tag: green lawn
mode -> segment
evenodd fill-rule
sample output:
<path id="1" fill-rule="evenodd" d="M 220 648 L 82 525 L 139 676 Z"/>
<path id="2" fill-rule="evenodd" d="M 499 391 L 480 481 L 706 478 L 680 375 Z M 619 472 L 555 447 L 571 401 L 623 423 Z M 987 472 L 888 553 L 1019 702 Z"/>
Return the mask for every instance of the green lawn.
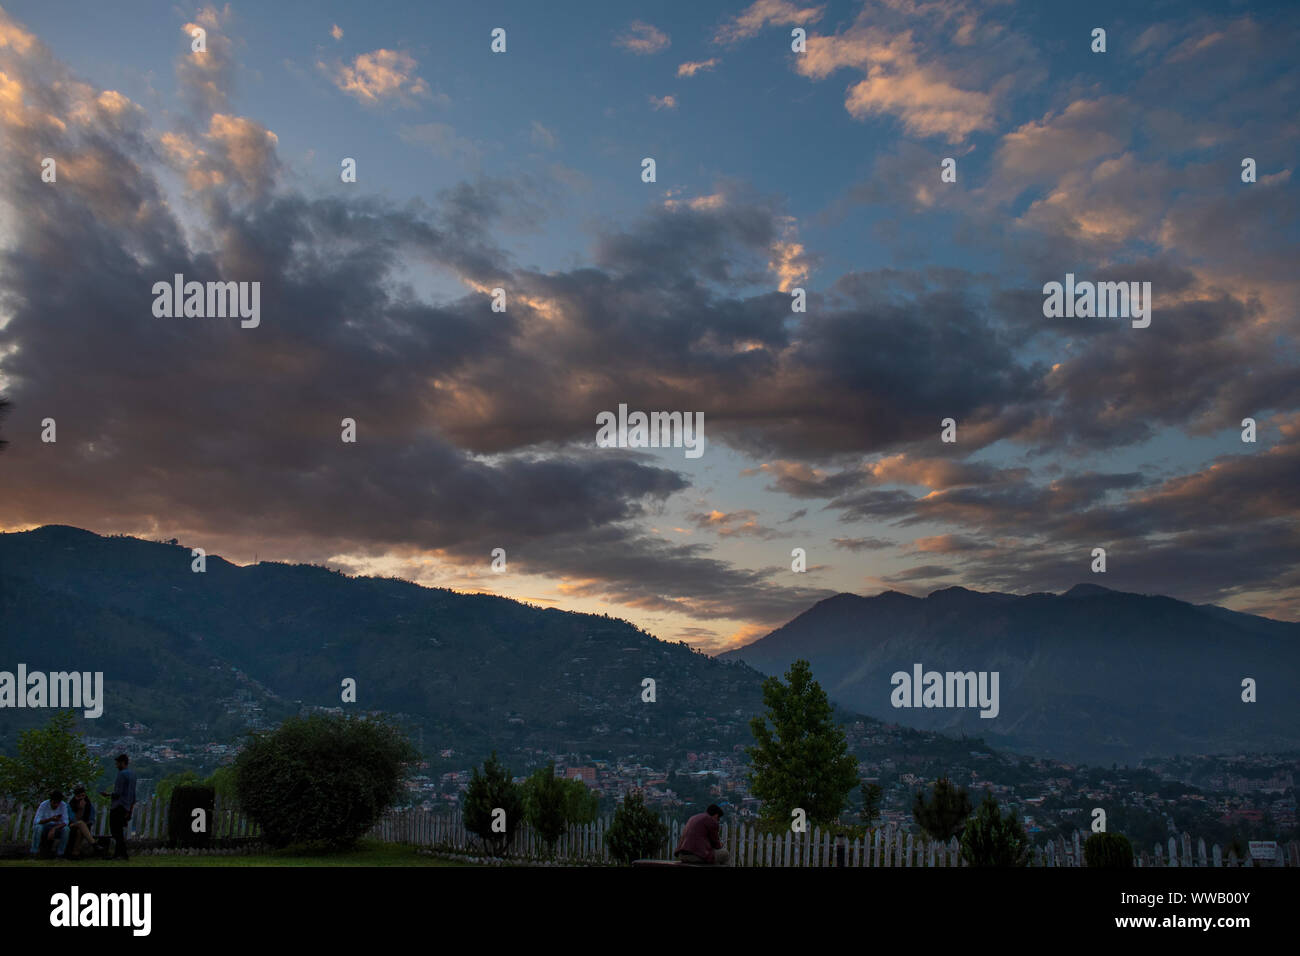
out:
<path id="1" fill-rule="evenodd" d="M 415 853 L 413 847 L 364 841 L 357 850 L 340 853 L 325 853 L 290 849 L 247 855 L 133 855 L 126 864 L 109 860 L 0 860 L 0 867 L 57 867 L 73 871 L 80 868 L 148 867 L 184 866 L 189 867 L 311 866 L 403 866 L 423 867 L 469 866 L 473 864 L 440 859 Z"/>

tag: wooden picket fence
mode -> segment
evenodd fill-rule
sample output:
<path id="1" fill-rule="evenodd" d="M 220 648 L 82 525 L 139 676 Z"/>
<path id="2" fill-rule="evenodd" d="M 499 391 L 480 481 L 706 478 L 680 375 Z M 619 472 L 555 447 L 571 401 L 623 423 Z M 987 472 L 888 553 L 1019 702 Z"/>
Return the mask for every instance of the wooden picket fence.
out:
<path id="1" fill-rule="evenodd" d="M 152 801 L 137 804 L 126 829 L 128 843 L 150 844 L 167 840 L 169 802 Z M 251 839 L 260 836 L 260 828 L 246 817 L 237 806 L 218 798 L 208 826 L 211 840 Z M 0 800 L 0 847 L 30 844 L 37 807 Z M 92 830 L 96 837 L 110 835 L 109 812 L 97 806 L 96 820 Z"/>
<path id="2" fill-rule="evenodd" d="M 778 835 L 761 832 L 752 824 L 723 822 L 720 836 L 734 866 L 825 867 L 836 866 L 837 844 L 834 835 L 817 827 L 804 834 L 788 832 Z M 843 845 L 845 867 L 965 867 L 958 841 L 928 841 L 889 825 Z M 409 844 L 464 855 L 483 855 L 483 841 L 465 828 L 461 814 L 418 810 L 389 810 L 371 832 L 371 837 L 384 842 Z M 1167 854 L 1157 845 L 1154 854 L 1145 851 L 1135 854 L 1135 867 L 1196 866 L 1240 866 L 1248 864 L 1231 852 L 1225 855 L 1217 844 L 1208 853 L 1204 839 L 1198 840 L 1195 853 L 1188 833 L 1179 840 L 1170 837 Z M 574 864 L 612 864 L 605 838 L 612 820 L 607 817 L 585 825 L 571 827 L 557 843 L 553 860 Z M 1030 865 L 1049 867 L 1083 867 L 1082 844 L 1088 834 L 1076 830 L 1071 840 L 1058 839 L 1032 849 Z M 519 828 L 508 853 L 509 858 L 528 860 L 550 859 L 543 841 L 527 826 Z M 669 822 L 669 837 L 657 855 L 668 859 L 681 837 L 682 822 Z M 1282 865 L 1300 866 L 1300 842 L 1293 841 L 1279 849 Z"/>
<path id="3" fill-rule="evenodd" d="M 836 866 L 837 842 L 833 834 L 815 827 L 809 833 L 762 833 L 751 822 L 722 822 L 720 839 L 731 855 L 731 863 L 738 866 L 825 867 Z M 866 837 L 844 842 L 844 865 L 852 867 L 963 867 L 958 841 L 928 841 L 890 825 L 873 830 Z M 408 809 L 387 811 L 368 835 L 373 839 L 464 855 L 483 855 L 482 841 L 465 828 L 461 814 Z M 572 827 L 558 840 L 553 858 L 539 836 L 529 827 L 520 827 L 508 854 L 511 859 L 534 860 L 552 859 L 569 864 L 613 864 L 605 839 L 613 819 L 606 817 L 585 825 Z M 1194 847 L 1189 834 L 1169 838 L 1166 845 L 1135 853 L 1135 867 L 1240 867 L 1251 862 L 1198 838 Z M 132 845 L 157 846 L 167 840 L 168 803 L 155 801 L 138 804 L 126 831 Z M 0 800 L 0 849 L 12 852 L 29 847 L 36 807 Z M 218 799 L 209 826 L 212 841 L 256 840 L 261 830 L 233 804 Z M 1089 834 L 1076 830 L 1069 841 L 1059 838 L 1033 848 L 1030 861 L 1032 866 L 1083 867 L 1083 842 Z M 1300 840 L 1279 845 L 1277 866 L 1300 867 Z M 668 859 L 681 837 L 682 821 L 670 821 L 669 836 L 657 855 Z M 109 835 L 109 813 L 98 811 L 93 835 Z"/>

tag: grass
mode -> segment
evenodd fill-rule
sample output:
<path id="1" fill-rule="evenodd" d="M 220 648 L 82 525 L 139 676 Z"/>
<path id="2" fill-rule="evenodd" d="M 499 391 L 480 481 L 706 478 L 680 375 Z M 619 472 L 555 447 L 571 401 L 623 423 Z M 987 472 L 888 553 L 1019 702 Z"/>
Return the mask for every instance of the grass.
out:
<path id="1" fill-rule="evenodd" d="M 330 853 L 292 848 L 255 854 L 223 856 L 219 855 L 133 855 L 127 863 L 102 859 L 60 861 L 55 859 L 27 860 L 0 859 L 0 867 L 56 867 L 68 870 L 129 867 L 251 867 L 273 866 L 294 867 L 365 867 L 370 866 L 389 867 L 468 866 L 472 864 L 434 858 L 416 853 L 413 847 L 363 840 L 356 850 L 337 853 Z"/>

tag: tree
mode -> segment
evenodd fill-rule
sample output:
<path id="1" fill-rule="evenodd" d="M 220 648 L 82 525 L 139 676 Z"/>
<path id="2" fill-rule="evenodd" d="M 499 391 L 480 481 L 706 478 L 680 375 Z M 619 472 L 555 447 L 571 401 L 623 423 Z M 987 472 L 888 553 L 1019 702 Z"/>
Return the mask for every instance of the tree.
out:
<path id="1" fill-rule="evenodd" d="M 176 789 L 182 787 L 203 785 L 204 781 L 195 770 L 190 769 L 168 775 L 158 782 L 154 788 L 151 800 L 161 803 L 167 803 Z"/>
<path id="2" fill-rule="evenodd" d="M 290 717 L 275 731 L 253 734 L 235 761 L 235 783 L 241 806 L 261 828 L 265 840 L 277 848 L 297 843 L 329 849 L 348 849 L 377 822 L 384 810 L 399 799 L 409 766 L 419 756 L 411 742 L 388 721 L 312 713 L 309 717 Z"/>
<path id="3" fill-rule="evenodd" d="M 217 797 L 223 801 L 230 801 L 237 800 L 238 795 L 237 786 L 237 775 L 233 765 L 227 765 L 216 768 L 204 782 L 213 788 Z"/>
<path id="4" fill-rule="evenodd" d="M 1085 861 L 1087 868 L 1132 868 L 1134 857 L 1132 844 L 1124 834 L 1106 832 L 1098 832 L 1090 835 L 1084 843 L 1083 848 Z"/>
<path id="5" fill-rule="evenodd" d="M 203 778 L 193 769 L 182 771 L 166 776 L 155 785 L 151 800 L 166 804 L 177 787 L 184 786 L 202 786 L 212 788 L 215 796 L 224 801 L 237 801 L 236 776 L 234 766 L 222 766 L 213 771 L 207 778 Z"/>
<path id="6" fill-rule="evenodd" d="M 645 805 L 643 791 L 634 789 L 629 791 L 616 811 L 610 827 L 606 834 L 606 843 L 612 856 L 621 863 L 627 865 L 638 859 L 654 857 L 662 851 L 669 836 L 669 828 Z"/>
<path id="7" fill-rule="evenodd" d="M 831 707 L 824 691 L 813 678 L 808 661 L 796 660 L 786 675 L 787 684 L 772 676 L 764 680 L 762 690 L 767 713 L 752 719 L 750 727 L 757 744 L 747 749 L 751 760 L 751 793 L 762 801 L 761 818 L 764 824 L 772 828 L 789 826 L 792 810 L 801 807 L 810 823 L 827 826 L 836 823 L 850 792 L 856 784 L 856 761 L 848 752 L 843 731 L 833 723 Z"/>
<path id="8" fill-rule="evenodd" d="M 860 816 L 862 823 L 869 828 L 874 826 L 880 817 L 883 792 L 882 788 L 877 784 L 864 782 L 861 785 L 863 804 Z"/>
<path id="9" fill-rule="evenodd" d="M 913 815 L 916 822 L 931 839 L 945 841 L 960 835 L 973 809 L 968 792 L 963 788 L 954 787 L 950 780 L 944 776 L 934 783 L 931 795 L 927 800 L 924 791 L 916 792 L 913 803 Z"/>
<path id="10" fill-rule="evenodd" d="M 0 420 L 2 420 L 9 411 L 11 404 L 7 399 L 0 398 Z M 7 441 L 0 437 L 0 451 L 7 445 Z"/>
<path id="11" fill-rule="evenodd" d="M 998 803 L 991 793 L 987 792 L 974 817 L 965 826 L 961 839 L 962 855 L 969 865 L 979 867 L 1022 867 L 1028 865 L 1029 851 L 1029 840 L 1021 822 L 1011 810 L 1005 816 L 1001 815 Z"/>
<path id="12" fill-rule="evenodd" d="M 599 806 L 599 799 L 579 780 L 563 779 L 555 775 L 553 760 L 545 768 L 540 768 L 527 778 L 523 786 L 524 811 L 525 819 L 537 832 L 547 845 L 548 852 L 553 853 L 555 844 L 571 825 L 595 821 Z"/>
<path id="13" fill-rule="evenodd" d="M 51 715 L 44 728 L 35 728 L 19 733 L 15 758 L 0 756 L 0 795 L 7 795 L 29 804 L 38 804 L 47 798 L 50 792 L 57 789 L 69 794 L 75 785 L 91 786 L 103 773 L 100 763 L 90 752 L 79 734 L 73 730 L 75 716 L 72 711 L 60 711 Z"/>
<path id="14" fill-rule="evenodd" d="M 495 856 L 502 856 L 513 841 L 524 816 L 523 790 L 513 782 L 511 774 L 493 751 L 484 764 L 482 773 L 474 767 L 466 795 L 463 815 L 465 828 L 479 836 L 488 852 Z M 504 829 L 499 831 L 493 828 L 497 817 L 496 810 L 504 810 Z"/>

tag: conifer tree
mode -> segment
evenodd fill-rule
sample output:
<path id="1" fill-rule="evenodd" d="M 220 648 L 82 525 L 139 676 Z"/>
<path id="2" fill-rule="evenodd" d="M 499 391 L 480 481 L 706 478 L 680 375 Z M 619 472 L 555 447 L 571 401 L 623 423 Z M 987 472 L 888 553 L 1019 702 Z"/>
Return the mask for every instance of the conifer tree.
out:
<path id="1" fill-rule="evenodd" d="M 606 843 L 612 856 L 621 863 L 629 864 L 638 859 L 655 857 L 667 849 L 666 842 L 669 836 L 669 828 L 645 805 L 643 791 L 631 789 L 617 809 L 611 825 L 606 835 Z"/>
<path id="2" fill-rule="evenodd" d="M 1011 810 L 1003 817 L 996 799 L 987 792 L 974 817 L 967 822 L 961 837 L 961 846 L 963 857 L 969 865 L 980 867 L 1022 867 L 1028 865 L 1029 841 L 1022 824 Z"/>
<path id="3" fill-rule="evenodd" d="M 849 754 L 843 731 L 833 722 L 832 709 L 825 692 L 813 678 L 809 662 L 797 659 L 786 674 L 786 683 L 773 676 L 764 680 L 762 688 L 767 714 L 751 719 L 751 729 L 757 745 L 747 749 L 751 760 L 751 792 L 762 802 L 760 816 L 766 827 L 788 828 L 793 810 L 802 808 L 809 824 L 827 826 L 836 823 L 856 782 L 856 760 Z"/>
<path id="4" fill-rule="evenodd" d="M 880 818 L 883 791 L 879 784 L 864 782 L 860 785 L 863 798 L 863 804 L 860 816 L 862 823 L 869 828 L 874 826 Z"/>
<path id="5" fill-rule="evenodd" d="M 933 840 L 945 841 L 960 835 L 973 809 L 968 792 L 963 788 L 955 787 L 949 779 L 945 777 L 935 781 L 929 799 L 923 791 L 916 794 L 913 803 L 913 816 L 919 827 Z"/>
<path id="6" fill-rule="evenodd" d="M 569 780 L 555 776 L 553 760 L 548 765 L 535 771 L 524 783 L 523 790 L 525 819 L 547 845 L 548 851 L 553 854 L 556 843 L 571 825 L 593 822 L 598 812 L 599 800 L 581 780 Z"/>
<path id="7" fill-rule="evenodd" d="M 524 816 L 524 802 L 521 788 L 515 784 L 509 771 L 493 751 L 480 772 L 478 768 L 473 769 L 470 783 L 467 789 L 464 810 L 464 822 L 466 829 L 480 837 L 486 849 L 494 856 L 502 856 L 512 843 Z M 500 817 L 496 810 L 504 810 L 504 827 L 495 829 L 494 824 Z"/>

